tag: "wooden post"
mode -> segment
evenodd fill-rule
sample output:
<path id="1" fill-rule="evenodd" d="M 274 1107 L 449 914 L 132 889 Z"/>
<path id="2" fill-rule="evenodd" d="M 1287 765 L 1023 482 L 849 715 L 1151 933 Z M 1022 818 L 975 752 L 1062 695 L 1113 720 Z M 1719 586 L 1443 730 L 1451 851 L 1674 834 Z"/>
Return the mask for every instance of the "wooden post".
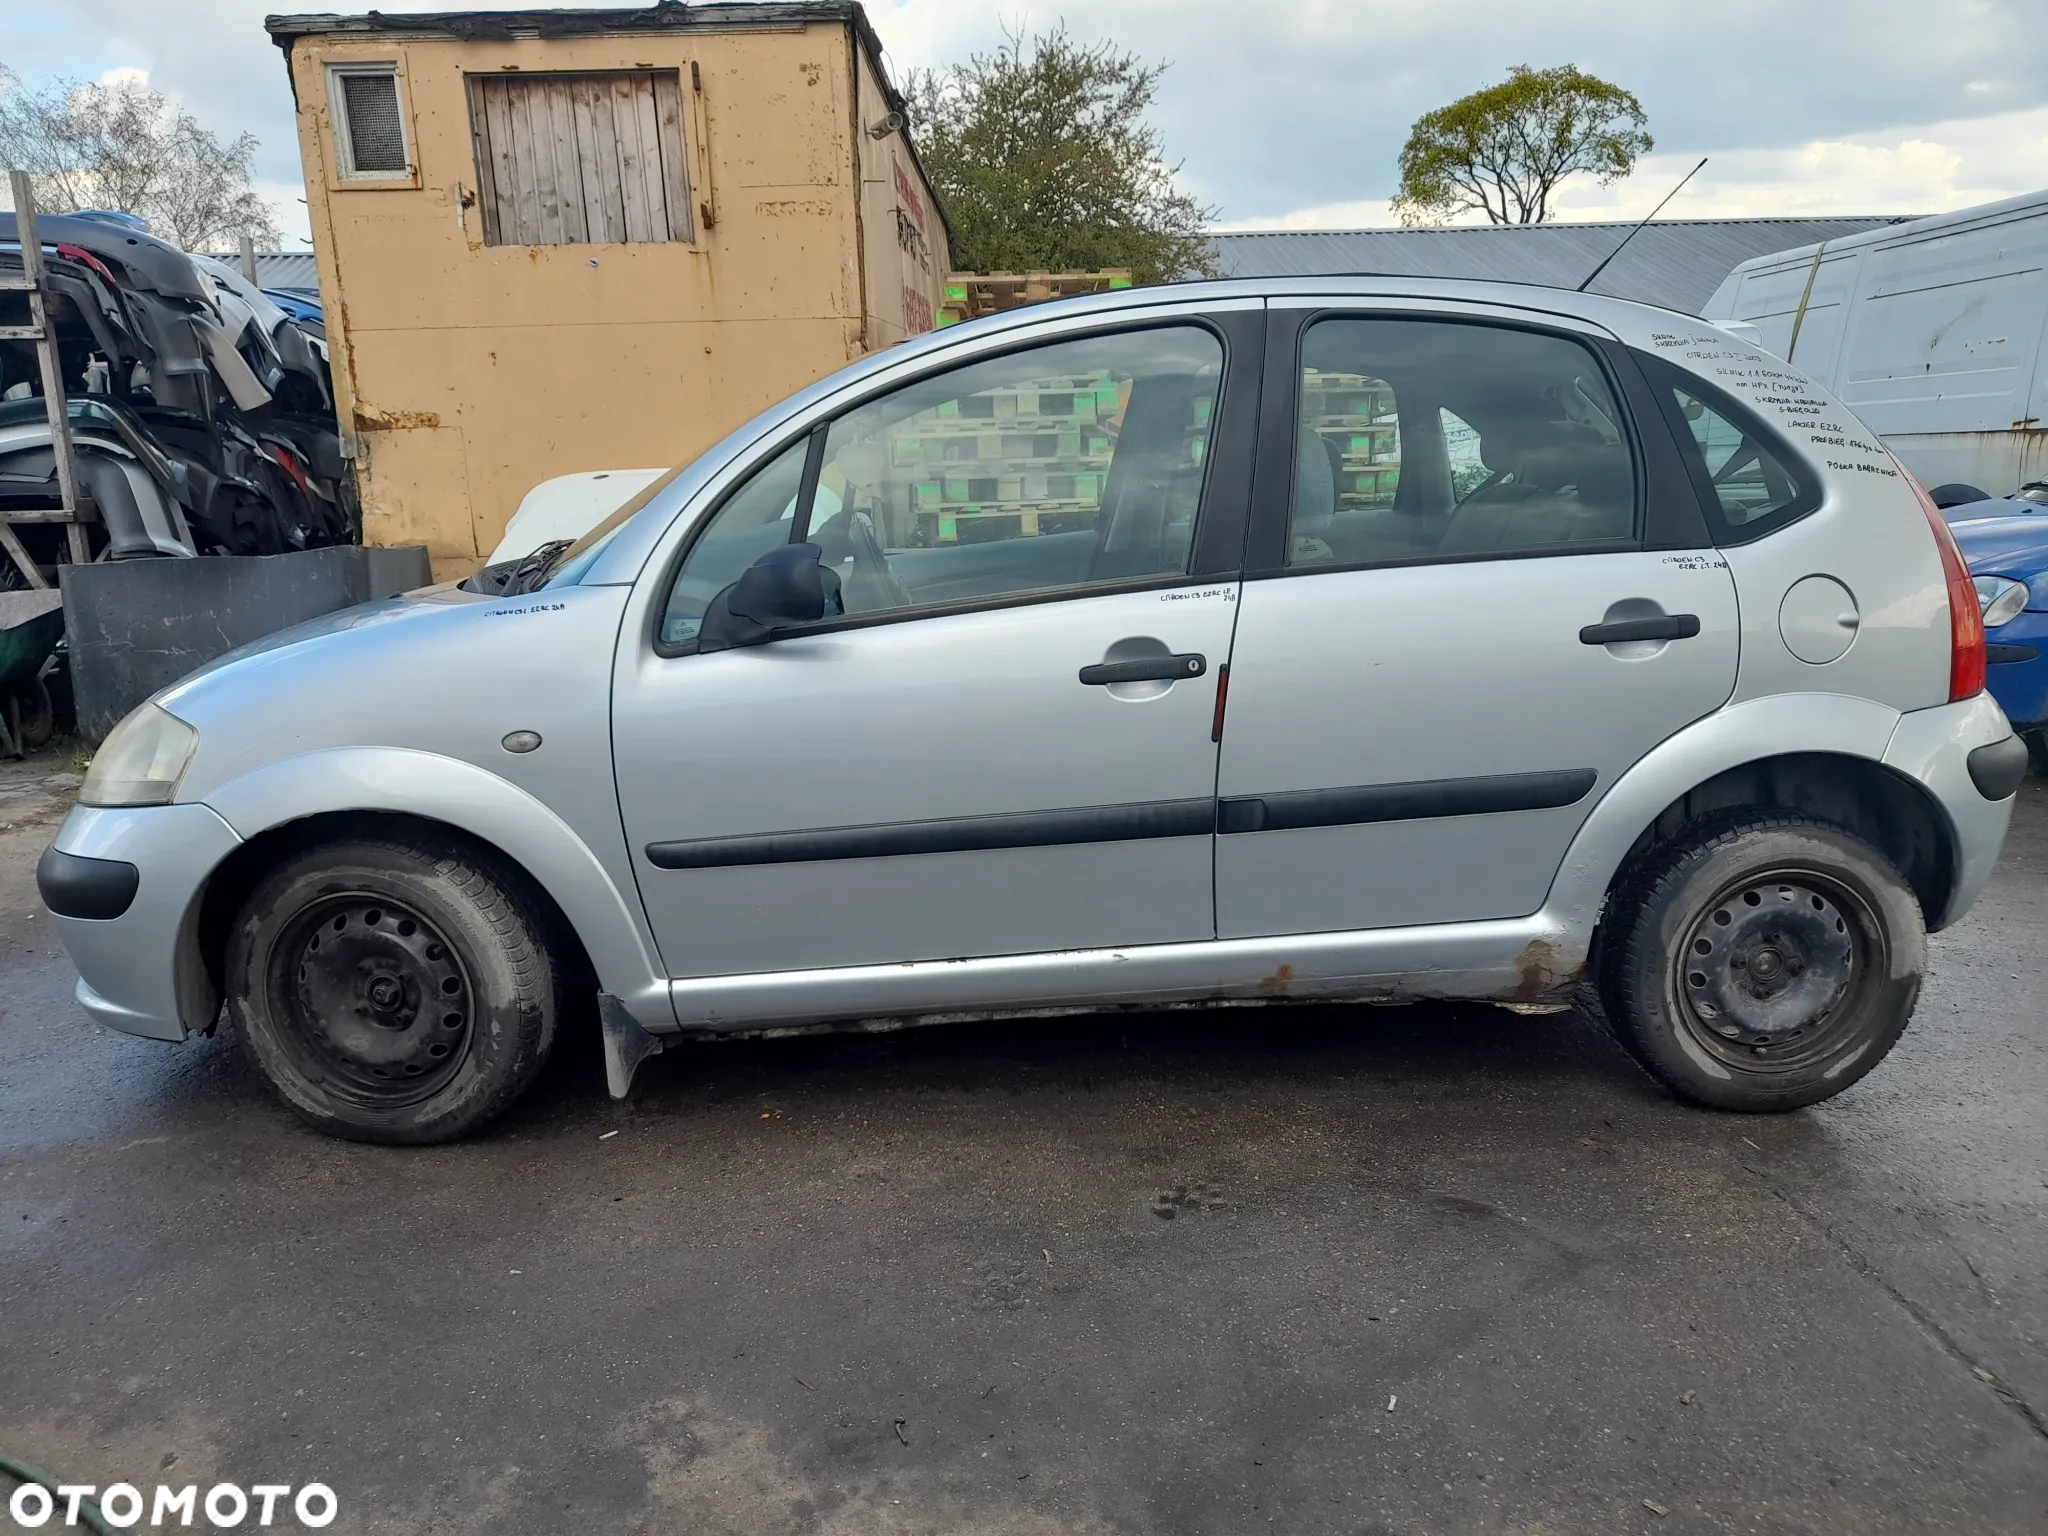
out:
<path id="1" fill-rule="evenodd" d="M 35 563 L 5 520 L 0 518 L 0 551 L 4 551 L 14 562 L 33 589 L 47 589 L 49 584 L 44 578 Z"/>
<path id="2" fill-rule="evenodd" d="M 83 558 L 83 530 L 78 524 L 79 504 L 66 398 L 55 338 L 51 331 L 32 186 L 28 174 L 17 170 L 8 172 L 23 267 L 49 424 L 63 519 L 69 526 L 69 544 L 74 560 Z M 0 544 L 36 587 L 48 586 L 9 529 Z"/>

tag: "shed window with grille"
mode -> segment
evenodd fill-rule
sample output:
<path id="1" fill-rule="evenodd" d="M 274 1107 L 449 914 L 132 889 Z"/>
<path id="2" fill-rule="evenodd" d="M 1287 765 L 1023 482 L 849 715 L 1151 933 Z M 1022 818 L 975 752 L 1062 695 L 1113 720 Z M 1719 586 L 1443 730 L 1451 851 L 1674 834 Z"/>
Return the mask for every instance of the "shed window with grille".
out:
<path id="1" fill-rule="evenodd" d="M 396 69 L 392 64 L 337 67 L 330 71 L 330 100 L 334 116 L 341 177 L 347 180 L 405 180 L 412 176 Z"/>
<path id="2" fill-rule="evenodd" d="M 485 244 L 522 245 L 689 241 L 693 234 L 683 139 L 680 79 L 676 70 L 467 76 L 467 89 Z"/>

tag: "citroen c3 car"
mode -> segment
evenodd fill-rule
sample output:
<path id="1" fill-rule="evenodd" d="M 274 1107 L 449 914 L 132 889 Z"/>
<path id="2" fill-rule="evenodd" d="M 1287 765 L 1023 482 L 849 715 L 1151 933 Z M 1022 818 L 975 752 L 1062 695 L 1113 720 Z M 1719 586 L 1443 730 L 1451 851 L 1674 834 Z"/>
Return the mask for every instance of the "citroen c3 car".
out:
<path id="1" fill-rule="evenodd" d="M 143 704 L 108 739 L 39 874 L 93 1016 L 117 1029 L 174 1042 L 225 1024 L 296 1113 L 339 1136 L 417 1144 L 462 1135 L 505 1108 L 539 1073 L 565 1013 L 592 997 L 615 1094 L 646 1055 L 682 1038 L 1193 1003 L 1464 998 L 1537 1005 L 1596 995 L 1623 1046 L 1678 1096 L 1732 1111 L 1783 1111 L 1834 1095 L 1877 1065 L 1908 1025 L 1925 967 L 1925 936 L 1968 911 L 1997 859 L 2026 752 L 1988 695 L 1978 600 L 1943 521 L 1885 449 L 1836 399 L 1770 355 L 1695 318 L 1567 291 L 1401 278 L 1155 287 L 1040 306 L 949 329 L 868 358 L 777 406 L 643 492 L 588 536 L 472 587 L 435 588 L 296 628 L 213 664 Z"/>

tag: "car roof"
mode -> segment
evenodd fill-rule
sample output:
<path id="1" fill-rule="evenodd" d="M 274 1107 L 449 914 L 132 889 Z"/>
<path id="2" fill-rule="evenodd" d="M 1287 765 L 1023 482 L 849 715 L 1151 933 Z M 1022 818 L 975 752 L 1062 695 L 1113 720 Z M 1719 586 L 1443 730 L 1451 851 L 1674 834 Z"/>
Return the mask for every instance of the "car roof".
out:
<path id="1" fill-rule="evenodd" d="M 1172 303 L 1330 297 L 1414 298 L 1423 301 L 1481 303 L 1531 309 L 1606 324 L 1609 318 L 1669 315 L 1697 325 L 1698 317 L 1627 299 L 1534 284 L 1474 278 L 1436 278 L 1387 273 L 1356 273 L 1293 277 L 1208 279 L 1137 287 L 1060 298 L 986 316 L 915 339 L 921 341 L 1025 325 L 1056 315 L 1092 312 L 1108 314 Z"/>

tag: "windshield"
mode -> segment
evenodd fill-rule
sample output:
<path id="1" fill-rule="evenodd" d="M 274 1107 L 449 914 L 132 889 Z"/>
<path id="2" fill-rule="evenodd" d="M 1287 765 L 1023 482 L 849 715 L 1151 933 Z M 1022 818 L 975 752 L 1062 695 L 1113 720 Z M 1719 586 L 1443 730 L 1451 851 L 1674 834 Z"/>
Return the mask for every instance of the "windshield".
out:
<path id="1" fill-rule="evenodd" d="M 565 548 L 551 561 L 544 587 L 577 585 L 604 547 L 619 530 L 671 483 L 693 460 L 671 468 Z"/>

